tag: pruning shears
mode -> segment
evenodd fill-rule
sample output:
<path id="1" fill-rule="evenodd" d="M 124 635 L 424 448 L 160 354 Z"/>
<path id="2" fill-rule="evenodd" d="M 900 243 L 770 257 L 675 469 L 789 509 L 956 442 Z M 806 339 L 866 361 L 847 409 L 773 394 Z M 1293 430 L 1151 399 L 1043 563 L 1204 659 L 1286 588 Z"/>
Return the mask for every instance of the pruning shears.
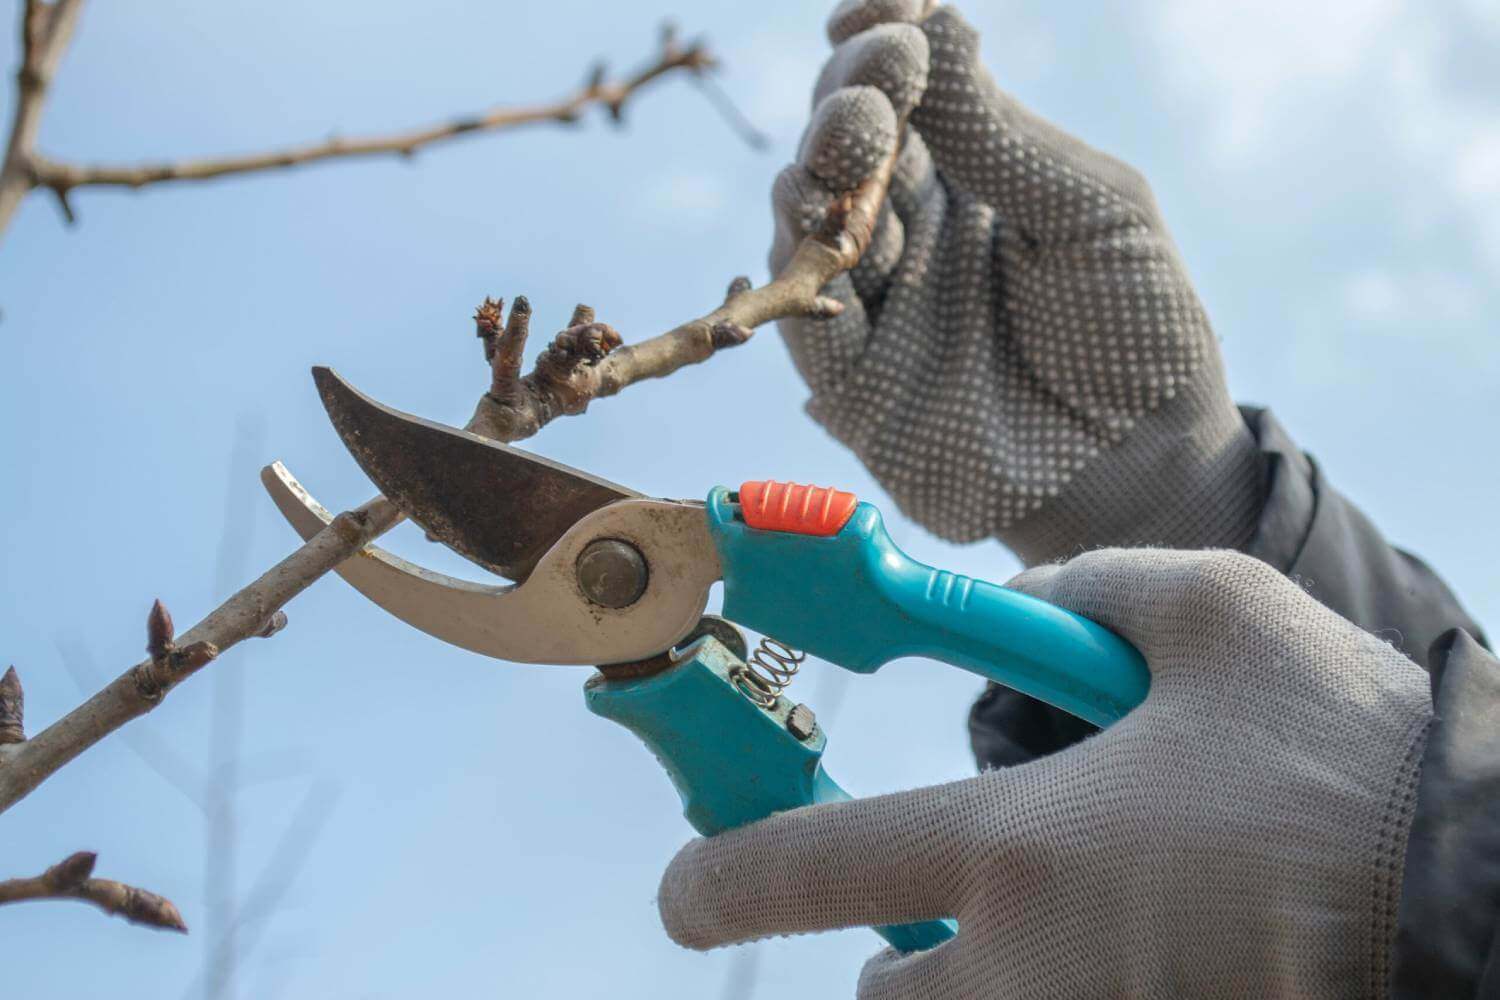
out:
<path id="1" fill-rule="evenodd" d="M 519 663 L 594 665 L 598 670 L 584 686 L 588 708 L 633 730 L 659 758 L 682 798 L 686 819 L 703 834 L 715 834 L 790 808 L 850 798 L 820 765 L 827 740 L 812 711 L 783 693 L 807 653 L 861 674 L 908 655 L 939 660 L 1025 693 L 1103 727 L 1143 701 L 1150 678 L 1140 653 L 1113 632 L 1063 609 L 990 583 L 926 566 L 896 548 L 876 508 L 841 490 L 771 481 L 712 488 L 704 501 L 656 499 L 516 448 L 388 408 L 357 391 L 329 368 L 316 368 L 314 378 L 334 427 L 365 473 L 404 514 L 438 540 L 513 585 L 478 585 L 417 566 L 371 545 L 336 570 L 352 586 L 395 617 L 442 640 L 484 655 Z M 263 484 L 298 533 L 309 539 L 333 518 L 278 462 L 262 471 Z M 903 952 L 933 947 L 955 933 L 949 920 L 876 929 Z M 723 580 L 723 617 L 705 616 L 710 586 Z M 767 636 L 753 653 L 733 622 Z"/>

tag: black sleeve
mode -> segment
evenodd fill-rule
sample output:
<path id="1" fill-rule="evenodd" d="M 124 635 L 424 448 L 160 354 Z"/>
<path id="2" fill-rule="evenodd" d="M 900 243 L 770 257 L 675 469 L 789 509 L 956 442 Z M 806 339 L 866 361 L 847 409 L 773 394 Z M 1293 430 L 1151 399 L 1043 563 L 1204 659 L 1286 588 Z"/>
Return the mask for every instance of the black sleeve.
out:
<path id="1" fill-rule="evenodd" d="M 1246 550 L 1292 577 L 1322 603 L 1368 631 L 1388 641 L 1425 668 L 1429 668 L 1428 649 L 1437 638 L 1452 629 L 1461 628 L 1483 645 L 1483 633 L 1441 580 L 1421 560 L 1390 545 L 1362 513 L 1327 484 L 1315 462 L 1299 450 L 1268 410 L 1244 408 L 1241 412 L 1258 443 L 1263 460 L 1265 497 L 1256 532 Z M 1073 744 L 1096 728 L 1031 698 L 991 684 L 970 712 L 971 745 L 980 767 L 1004 766 L 1024 762 Z"/>
<path id="2" fill-rule="evenodd" d="M 1434 642 L 1428 659 L 1432 680 L 1434 715 L 1417 791 L 1417 808 L 1408 839 L 1394 955 L 1393 996 L 1396 1000 L 1500 998 L 1500 661 L 1467 633 L 1454 629 Z"/>

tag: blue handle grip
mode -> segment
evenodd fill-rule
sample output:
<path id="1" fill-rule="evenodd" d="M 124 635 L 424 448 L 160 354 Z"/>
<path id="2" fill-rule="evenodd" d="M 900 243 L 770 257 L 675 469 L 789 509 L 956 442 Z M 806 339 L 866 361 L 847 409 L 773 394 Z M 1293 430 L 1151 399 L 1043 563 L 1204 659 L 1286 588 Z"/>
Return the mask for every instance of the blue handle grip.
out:
<path id="1" fill-rule="evenodd" d="M 751 528 L 743 522 L 727 488 L 717 487 L 707 497 L 707 519 L 723 566 L 725 617 L 851 670 L 865 673 L 902 656 L 923 656 L 949 663 L 1037 698 L 1102 727 L 1117 720 L 1145 699 L 1150 676 L 1143 658 L 1129 643 L 1094 622 L 1018 592 L 929 567 L 902 553 L 888 536 L 877 508 L 861 502 L 837 535 L 825 537 Z"/>
<path id="2" fill-rule="evenodd" d="M 640 678 L 612 680 L 598 673 L 584 685 L 587 708 L 630 729 L 651 749 L 667 772 L 682 799 L 685 818 L 701 833 L 710 836 L 791 808 L 846 800 L 851 797 L 824 771 L 821 761 L 827 740 L 819 727 L 806 740 L 795 737 L 786 723 L 793 704 L 780 696 L 769 709 L 752 702 L 735 684 L 734 673 L 744 663 L 713 637 L 705 637 L 672 654 L 673 664 L 664 671 Z M 875 929 L 900 951 L 926 950 L 952 937 L 956 928 L 950 921 L 940 920 Z"/>

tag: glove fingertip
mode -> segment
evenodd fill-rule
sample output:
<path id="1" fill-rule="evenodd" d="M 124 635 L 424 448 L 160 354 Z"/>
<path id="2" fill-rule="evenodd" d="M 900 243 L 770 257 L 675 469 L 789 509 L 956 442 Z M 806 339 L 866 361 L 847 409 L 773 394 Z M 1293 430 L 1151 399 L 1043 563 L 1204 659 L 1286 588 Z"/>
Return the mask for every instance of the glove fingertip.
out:
<path id="1" fill-rule="evenodd" d="M 932 6 L 931 0 L 842 0 L 830 16 L 826 25 L 826 31 L 830 43 L 836 46 L 848 38 L 875 25 L 887 23 L 919 23 Z"/>
<path id="2" fill-rule="evenodd" d="M 659 915 L 664 929 L 671 940 L 681 946 L 702 951 L 714 945 L 703 934 L 694 891 L 697 867 L 695 860 L 699 846 L 704 842 L 700 839 L 689 842 L 680 850 L 667 867 L 659 884 L 656 901 Z"/>
<path id="3" fill-rule="evenodd" d="M 1064 567 L 1058 563 L 1046 563 L 1030 567 L 1015 576 L 1005 584 L 1006 588 L 1043 600 L 1049 600 L 1058 578 Z"/>
<path id="4" fill-rule="evenodd" d="M 894 107 L 878 87 L 859 85 L 839 89 L 823 99 L 815 110 L 799 155 L 799 161 L 831 191 L 846 191 L 856 186 L 890 156 L 898 142 L 898 121 Z"/>
<path id="5" fill-rule="evenodd" d="M 840 88 L 861 85 L 875 86 L 886 95 L 899 115 L 905 116 L 919 103 L 926 90 L 929 76 L 930 48 L 927 35 L 916 25 L 895 23 L 879 25 L 861 33 L 840 44 L 824 67 L 814 88 L 815 103 Z"/>

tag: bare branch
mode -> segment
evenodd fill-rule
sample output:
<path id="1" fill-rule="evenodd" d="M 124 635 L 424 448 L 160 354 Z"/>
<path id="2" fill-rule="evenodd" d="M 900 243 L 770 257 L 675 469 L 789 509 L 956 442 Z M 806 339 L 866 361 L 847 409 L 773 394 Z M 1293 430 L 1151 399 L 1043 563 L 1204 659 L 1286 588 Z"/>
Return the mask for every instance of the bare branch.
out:
<path id="1" fill-rule="evenodd" d="M 0 904 L 47 899 L 72 899 L 91 903 L 108 914 L 120 916 L 132 923 L 186 933 L 187 927 L 175 905 L 159 895 L 112 880 L 91 878 L 97 856 L 91 852 L 77 852 L 35 877 L 0 881 Z"/>
<path id="2" fill-rule="evenodd" d="M 208 792 L 205 778 L 196 764 L 185 757 L 150 727 L 122 729 L 121 738 L 141 759 L 144 764 L 175 789 L 198 810 L 205 811 Z M 97 667 L 90 652 L 80 641 L 59 638 L 55 643 L 61 660 L 81 695 L 87 696 L 98 686 L 102 673 Z"/>
<path id="3" fill-rule="evenodd" d="M 21 201 L 36 185 L 33 152 L 50 83 L 71 38 L 83 0 L 58 0 L 50 4 L 37 0 L 26 0 L 22 9 L 21 21 L 22 61 L 17 73 L 16 100 L 4 157 L 0 164 L 0 232 L 4 231 Z"/>
<path id="4" fill-rule="evenodd" d="M 323 779 L 309 788 L 292 819 L 275 846 L 268 861 L 214 947 L 223 957 L 210 961 L 204 975 L 208 982 L 210 996 L 221 995 L 228 981 L 227 977 L 234 964 L 224 952 L 237 951 L 233 958 L 242 961 L 254 950 L 268 922 L 301 872 L 332 812 L 341 791 L 335 783 Z"/>
<path id="5" fill-rule="evenodd" d="M 164 182 L 203 181 L 235 175 L 301 166 L 327 160 L 388 155 L 411 156 L 428 147 L 466 135 L 510 129 L 531 124 L 576 122 L 590 106 L 604 107 L 614 121 L 621 121 L 626 104 L 642 89 L 673 71 L 686 71 L 698 77 L 716 64 L 714 59 L 702 42 L 683 47 L 665 37 L 653 62 L 625 79 L 614 81 L 604 79 L 597 68 L 585 84 L 557 101 L 534 105 L 496 107 L 481 113 L 396 132 L 353 137 L 334 137 L 322 142 L 245 155 L 133 165 L 87 165 L 66 163 L 30 154 L 32 185 L 53 191 L 71 220 L 71 210 L 65 197 L 72 190 L 84 187 L 123 187 L 135 189 Z"/>
<path id="6" fill-rule="evenodd" d="M 401 519 L 399 511 L 382 497 L 338 516 L 327 528 L 210 613 L 205 619 L 162 649 L 163 656 L 150 658 L 130 668 L 67 715 L 25 742 L 0 747 L 0 811 L 4 811 L 89 747 L 125 723 L 154 709 L 169 691 L 223 651 L 262 632 L 277 610 L 309 585 Z"/>
<path id="7" fill-rule="evenodd" d="M 734 281 L 727 301 L 713 312 L 635 345 L 621 347 L 612 327 L 592 321 L 592 311 L 582 305 L 574 312 L 576 323 L 558 335 L 531 373 L 483 396 L 469 425 L 473 431 L 507 442 L 527 437 L 558 415 L 582 413 L 593 399 L 614 394 L 637 381 L 663 377 L 744 340 L 759 324 L 790 316 L 835 316 L 839 304 L 820 295 L 828 281 L 855 265 L 869 243 L 895 161 L 894 153 L 868 180 L 833 204 L 819 230 L 803 239 L 784 269 L 772 282 L 758 289 Z M 152 656 L 121 675 L 67 715 L 25 742 L 0 746 L 0 811 L 4 811 L 89 747 L 130 720 L 151 711 L 172 688 L 228 648 L 265 631 L 282 605 L 404 518 L 397 507 L 381 496 L 341 515 L 300 548 L 229 599 L 181 638 L 174 637 L 164 608 L 153 607 L 148 630 Z"/>
<path id="8" fill-rule="evenodd" d="M 828 282 L 857 263 L 870 241 L 895 163 L 894 153 L 865 182 L 833 203 L 819 229 L 802 240 L 790 260 L 773 281 L 757 290 L 743 277 L 732 281 L 725 302 L 713 312 L 635 345 L 619 346 L 618 334 L 608 326 L 591 322 L 570 326 L 539 359 L 534 373 L 517 379 L 508 363 L 504 372 L 494 366 L 491 390 L 479 401 L 467 429 L 496 440 L 509 441 L 529 437 L 557 415 L 582 413 L 593 399 L 610 396 L 641 380 L 664 377 L 687 365 L 703 362 L 719 350 L 746 342 L 757 326 L 792 315 L 827 319 L 841 312 L 841 304 L 820 294 Z"/>

